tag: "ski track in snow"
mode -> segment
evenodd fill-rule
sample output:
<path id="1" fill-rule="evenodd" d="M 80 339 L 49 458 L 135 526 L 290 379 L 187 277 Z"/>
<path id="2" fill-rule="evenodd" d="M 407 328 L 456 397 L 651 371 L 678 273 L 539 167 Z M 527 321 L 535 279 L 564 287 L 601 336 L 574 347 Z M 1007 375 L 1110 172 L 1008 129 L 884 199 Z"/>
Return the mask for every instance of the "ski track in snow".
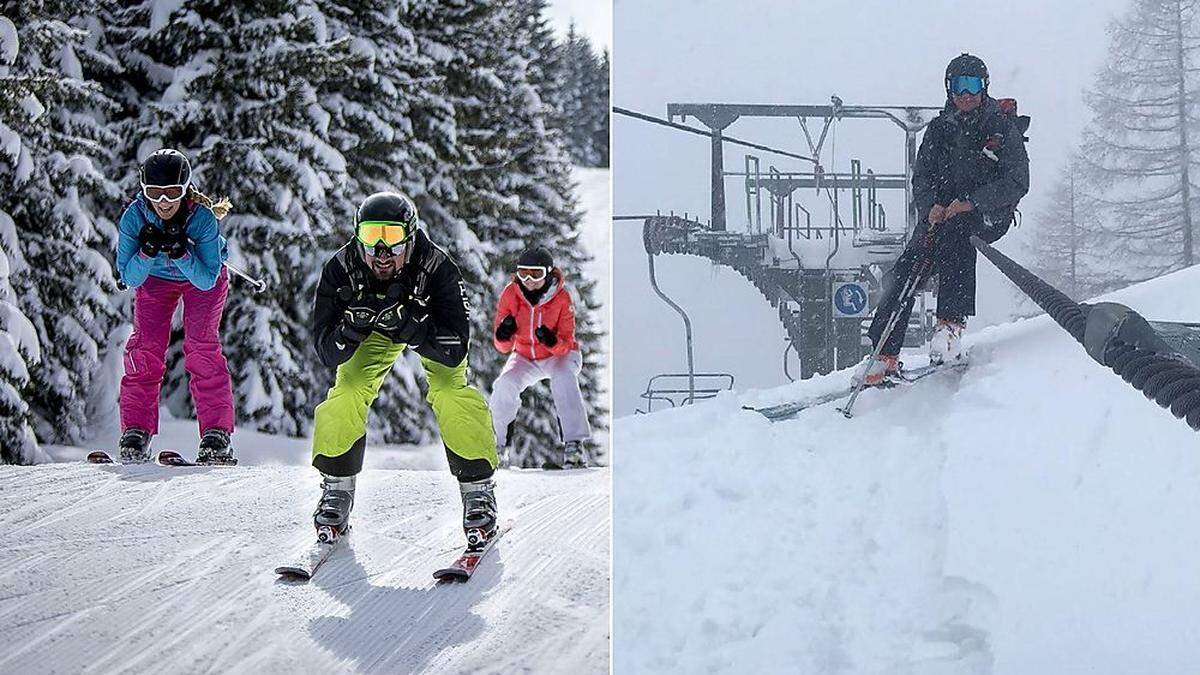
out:
<path id="1" fill-rule="evenodd" d="M 774 424 L 742 407 L 813 397 L 848 384 L 849 370 L 771 390 L 729 394 L 689 408 L 618 419 L 615 425 L 614 665 L 617 672 L 976 673 L 1200 673 L 1200 525 L 1200 462 L 1195 433 L 1090 358 L 1067 334 L 1044 316 L 969 333 L 971 366 L 964 371 L 940 373 L 910 387 L 863 393 L 851 421 L 834 411 L 841 401 L 805 411 L 791 421 Z M 1112 296 L 1155 320 L 1200 320 L 1199 267 Z"/>
<path id="2" fill-rule="evenodd" d="M 352 534 L 309 584 L 278 579 L 271 570 L 311 535 L 310 514 L 320 491 L 311 467 L 168 468 L 155 466 L 93 466 L 73 463 L 0 468 L 0 482 L 8 506 L 0 516 L 10 541 L 0 554 L 0 626 L 10 647 L 0 654 L 0 672 L 511 672 L 525 670 L 603 673 L 609 669 L 609 471 L 605 469 L 555 473 L 503 471 L 496 478 L 501 517 L 515 524 L 467 584 L 437 586 L 431 572 L 453 560 L 461 550 L 460 501 L 448 472 L 368 470 L 360 478 Z"/>

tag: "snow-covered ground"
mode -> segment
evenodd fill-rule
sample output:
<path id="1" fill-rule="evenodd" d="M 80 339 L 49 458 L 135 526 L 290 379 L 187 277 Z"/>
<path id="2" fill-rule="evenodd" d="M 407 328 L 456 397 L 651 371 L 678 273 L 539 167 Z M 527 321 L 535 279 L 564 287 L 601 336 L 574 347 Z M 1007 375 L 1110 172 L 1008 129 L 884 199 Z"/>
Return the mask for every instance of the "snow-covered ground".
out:
<path id="1" fill-rule="evenodd" d="M 312 538 L 311 514 L 320 493 L 318 473 L 310 466 L 310 441 L 239 429 L 233 438 L 241 464 L 234 468 L 93 467 L 82 462 L 90 447 L 42 446 L 51 463 L 28 467 L 0 466 L 0 492 L 7 502 L 0 523 L 11 535 L 0 553 L 0 629 L 9 648 L 0 653 L 0 673 L 81 672 L 229 672 L 252 673 L 345 672 L 609 672 L 610 472 L 607 468 L 566 472 L 499 471 L 496 478 L 501 518 L 514 526 L 466 585 L 436 586 L 431 573 L 452 561 L 462 546 L 460 498 L 440 443 L 421 447 L 372 445 L 367 451 L 354 511 L 355 530 L 348 542 L 308 585 L 279 581 L 272 571 L 292 549 Z M 581 239 L 596 259 L 583 273 L 600 280 L 599 297 L 608 299 L 610 218 L 608 170 L 578 169 L 579 198 L 586 215 Z M 166 409 L 153 447 L 194 456 L 198 440 L 195 421 L 172 419 Z M 119 434 L 115 424 L 98 423 L 93 447 L 114 448 Z"/>
<path id="2" fill-rule="evenodd" d="M 777 425 L 740 407 L 814 396 L 848 384 L 848 370 L 770 390 L 731 394 L 694 407 L 615 420 L 614 665 L 617 672 L 986 673 L 1200 673 L 1200 454 L 1195 433 L 1095 362 L 1046 316 L 980 330 L 969 337 L 971 366 L 964 372 L 938 374 L 910 388 L 865 392 L 848 421 L 829 404 Z M 1109 296 L 1156 320 L 1200 320 L 1200 268 L 1193 268 Z"/>
<path id="3" fill-rule="evenodd" d="M 0 628 L 9 647 L 0 654 L 0 673 L 73 672 L 511 672 L 518 670 L 606 673 L 609 665 L 609 470 L 498 472 L 497 493 L 502 517 L 515 525 L 467 585 L 436 586 L 430 574 L 455 558 L 462 543 L 459 494 L 439 448 L 370 447 L 360 481 L 349 543 L 307 585 L 279 581 L 272 570 L 294 547 L 312 537 L 310 515 L 320 493 L 316 471 L 308 465 L 308 441 L 239 431 L 236 437 L 242 464 L 233 468 L 102 467 L 67 461 L 85 455 L 83 448 L 50 448 L 60 462 L 30 467 L 0 466 L 0 488 L 6 500 L 0 524 L 10 535 L 0 554 Z M 171 420 L 166 423 L 155 444 L 194 454 L 195 422 Z"/>

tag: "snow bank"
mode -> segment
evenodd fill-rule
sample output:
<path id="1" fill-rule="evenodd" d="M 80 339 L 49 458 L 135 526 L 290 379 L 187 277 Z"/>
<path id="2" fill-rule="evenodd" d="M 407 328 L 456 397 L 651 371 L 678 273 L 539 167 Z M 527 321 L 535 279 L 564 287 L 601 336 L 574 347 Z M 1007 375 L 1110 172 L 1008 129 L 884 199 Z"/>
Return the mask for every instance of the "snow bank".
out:
<path id="1" fill-rule="evenodd" d="M 1200 581 L 1192 563 L 1200 557 L 1200 460 L 1195 433 L 1090 359 L 1076 343 L 1045 316 L 983 330 L 970 337 L 971 365 L 965 372 L 940 374 L 908 389 L 865 392 L 851 421 L 828 405 L 806 411 L 792 421 L 774 424 L 740 407 L 820 394 L 847 383 L 847 371 L 769 391 L 731 395 L 686 409 L 616 420 L 615 426 L 615 666 L 618 671 L 870 673 L 1186 673 L 1200 670 Z M 1200 268 L 1193 268 L 1109 297 L 1132 306 L 1152 320 L 1198 320 Z"/>

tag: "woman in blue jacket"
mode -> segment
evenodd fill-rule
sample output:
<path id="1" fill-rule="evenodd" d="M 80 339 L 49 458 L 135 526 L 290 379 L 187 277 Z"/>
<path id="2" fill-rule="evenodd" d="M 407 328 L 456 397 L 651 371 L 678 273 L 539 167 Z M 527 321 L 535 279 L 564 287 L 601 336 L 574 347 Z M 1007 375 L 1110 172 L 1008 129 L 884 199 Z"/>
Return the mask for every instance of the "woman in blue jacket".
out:
<path id="1" fill-rule="evenodd" d="M 223 263 L 227 255 L 225 239 L 219 234 L 218 221 L 230 210 L 228 199 L 215 203 L 192 185 L 191 167 L 183 153 L 164 148 L 152 154 L 141 167 L 141 192 L 120 218 L 117 263 L 120 278 L 135 290 L 133 331 L 127 343 L 124 356 L 125 373 L 121 381 L 120 410 L 122 433 L 119 450 L 122 462 L 146 462 L 150 456 L 150 439 L 158 430 L 159 394 L 165 370 L 165 355 L 169 340 L 172 316 L 181 299 L 183 303 L 184 359 L 201 434 L 197 463 L 235 464 L 230 439 L 234 426 L 232 390 L 227 362 L 222 352 L 219 329 L 230 282 Z"/>

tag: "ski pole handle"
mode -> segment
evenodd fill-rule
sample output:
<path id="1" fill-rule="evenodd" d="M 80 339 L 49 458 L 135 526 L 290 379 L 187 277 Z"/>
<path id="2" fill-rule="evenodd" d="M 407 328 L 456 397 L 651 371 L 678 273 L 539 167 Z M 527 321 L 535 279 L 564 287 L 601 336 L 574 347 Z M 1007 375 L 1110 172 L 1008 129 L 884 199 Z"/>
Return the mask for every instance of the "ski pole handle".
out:
<path id="1" fill-rule="evenodd" d="M 229 262 L 225 261 L 225 266 L 232 272 L 245 280 L 253 286 L 256 294 L 265 291 L 267 286 L 265 280 L 257 279 L 253 277 Z"/>

